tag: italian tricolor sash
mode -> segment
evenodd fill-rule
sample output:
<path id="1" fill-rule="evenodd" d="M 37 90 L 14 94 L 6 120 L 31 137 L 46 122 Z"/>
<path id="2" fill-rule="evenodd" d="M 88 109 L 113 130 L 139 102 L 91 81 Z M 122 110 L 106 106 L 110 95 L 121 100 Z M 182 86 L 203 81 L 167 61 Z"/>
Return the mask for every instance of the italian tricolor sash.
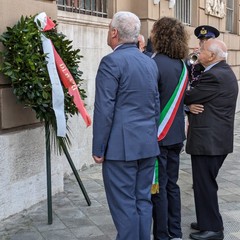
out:
<path id="1" fill-rule="evenodd" d="M 178 110 L 181 101 L 188 83 L 188 75 L 186 66 L 184 62 L 185 61 L 182 61 L 183 65 L 183 69 L 178 83 L 171 97 L 165 106 L 160 114 L 160 117 L 158 131 L 158 141 L 161 141 L 167 134 L 172 124 Z M 151 192 L 153 194 L 155 194 L 159 192 L 158 173 L 158 160 L 156 160 L 155 167 L 154 175 Z"/>
<path id="2" fill-rule="evenodd" d="M 178 110 L 179 105 L 181 101 L 186 88 L 188 82 L 188 78 L 187 69 L 185 64 L 182 60 L 183 66 L 183 68 L 178 84 L 171 97 L 160 114 L 159 124 L 158 131 L 158 141 L 162 140 L 166 135 L 171 126 L 174 119 Z"/>
<path id="3" fill-rule="evenodd" d="M 159 173 L 158 168 L 158 161 L 156 158 L 155 164 L 154 173 L 152 185 L 151 190 L 151 194 L 154 194 L 159 193 L 159 184 L 158 171 Z"/>

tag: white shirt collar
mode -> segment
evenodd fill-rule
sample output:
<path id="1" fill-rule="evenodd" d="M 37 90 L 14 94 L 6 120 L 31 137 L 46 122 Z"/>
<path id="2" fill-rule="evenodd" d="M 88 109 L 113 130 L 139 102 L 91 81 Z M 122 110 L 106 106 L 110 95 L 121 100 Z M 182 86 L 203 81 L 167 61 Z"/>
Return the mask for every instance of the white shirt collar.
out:
<path id="1" fill-rule="evenodd" d="M 204 69 L 204 72 L 208 71 L 210 69 L 215 65 L 221 61 L 217 61 L 219 62 L 216 62 L 208 66 Z"/>

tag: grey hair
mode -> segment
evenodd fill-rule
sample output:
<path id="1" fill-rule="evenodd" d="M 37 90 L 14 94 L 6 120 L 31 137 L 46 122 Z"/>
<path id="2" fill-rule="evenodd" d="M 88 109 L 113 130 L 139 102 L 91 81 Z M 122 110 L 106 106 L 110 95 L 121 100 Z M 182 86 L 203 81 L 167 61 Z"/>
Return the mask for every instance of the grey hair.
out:
<path id="1" fill-rule="evenodd" d="M 228 55 L 228 52 L 223 50 L 223 49 L 220 48 L 218 43 L 213 43 L 209 46 L 208 50 L 212 52 L 218 56 L 220 58 L 222 58 L 226 60 Z M 225 45 L 223 42 L 221 43 Z"/>
<path id="2" fill-rule="evenodd" d="M 124 43 L 136 43 L 138 42 L 138 38 L 140 31 L 141 26 L 140 19 L 134 14 L 130 12 L 125 11 L 122 11 L 118 12 L 114 15 L 112 20 L 111 25 L 112 28 L 116 28 L 118 31 L 119 36 L 119 40 Z"/>

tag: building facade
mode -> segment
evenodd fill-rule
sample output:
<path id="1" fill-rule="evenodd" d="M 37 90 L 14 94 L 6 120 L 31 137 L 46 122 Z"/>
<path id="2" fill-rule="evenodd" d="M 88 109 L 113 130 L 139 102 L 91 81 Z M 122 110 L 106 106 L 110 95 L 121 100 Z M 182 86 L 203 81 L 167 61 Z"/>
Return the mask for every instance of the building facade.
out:
<path id="1" fill-rule="evenodd" d="M 198 41 L 193 33 L 196 26 L 206 24 L 216 27 L 221 33 L 219 38 L 225 42 L 229 49 L 228 61 L 236 75 L 238 80 L 240 79 L 240 37 L 239 10 L 240 0 L 140 0 L 59 0 L 55 1 L 49 0 L 12 0 L 10 5 L 8 0 L 0 0 L 0 34 L 6 31 L 6 26 L 13 26 L 22 16 L 30 16 L 44 11 L 51 18 L 57 20 L 57 31 L 66 35 L 72 42 L 73 48 L 80 49 L 83 57 L 79 66 L 83 73 L 84 82 L 83 87 L 88 95 L 85 101 L 88 111 L 92 117 L 94 97 L 96 72 L 101 58 L 112 50 L 106 44 L 109 22 L 114 13 L 118 11 L 131 11 L 138 15 L 142 23 L 141 33 L 148 39 L 153 23 L 159 18 L 165 16 L 176 17 L 186 24 L 191 37 L 189 43 L 191 48 L 198 46 Z M 0 220 L 25 209 L 47 198 L 45 133 L 44 124 L 35 118 L 35 113 L 18 102 L 12 90 L 10 81 L 0 74 L 0 206 Z M 72 145 L 69 152 L 77 169 L 81 170 L 92 165 L 91 147 L 92 131 L 91 126 L 86 128 L 81 116 L 74 116 L 69 121 Z M 64 155 L 59 156 L 52 151 L 51 157 L 52 179 L 52 194 L 63 191 L 63 179 L 66 174 L 71 174 L 72 171 Z M 4 47 L 0 45 L 0 51 Z M 0 62 L 4 60 L 0 58 Z"/>

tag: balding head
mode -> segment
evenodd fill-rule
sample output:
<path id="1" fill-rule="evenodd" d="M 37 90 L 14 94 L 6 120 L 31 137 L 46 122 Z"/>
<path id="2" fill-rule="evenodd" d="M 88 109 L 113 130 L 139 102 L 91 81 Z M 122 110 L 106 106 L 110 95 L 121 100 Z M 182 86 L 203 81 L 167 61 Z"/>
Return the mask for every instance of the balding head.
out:
<path id="1" fill-rule="evenodd" d="M 205 41 L 201 47 L 200 50 L 199 60 L 202 64 L 205 67 L 210 65 L 216 62 L 218 62 L 222 60 L 226 60 L 227 58 L 228 53 L 227 52 L 227 48 L 226 44 L 222 41 L 218 39 L 210 39 L 206 41 Z"/>
<path id="2" fill-rule="evenodd" d="M 227 56 L 227 48 L 226 44 L 222 41 L 218 39 L 209 39 L 205 44 L 207 49 L 217 55 L 217 57 L 222 58 L 226 60 Z"/>

